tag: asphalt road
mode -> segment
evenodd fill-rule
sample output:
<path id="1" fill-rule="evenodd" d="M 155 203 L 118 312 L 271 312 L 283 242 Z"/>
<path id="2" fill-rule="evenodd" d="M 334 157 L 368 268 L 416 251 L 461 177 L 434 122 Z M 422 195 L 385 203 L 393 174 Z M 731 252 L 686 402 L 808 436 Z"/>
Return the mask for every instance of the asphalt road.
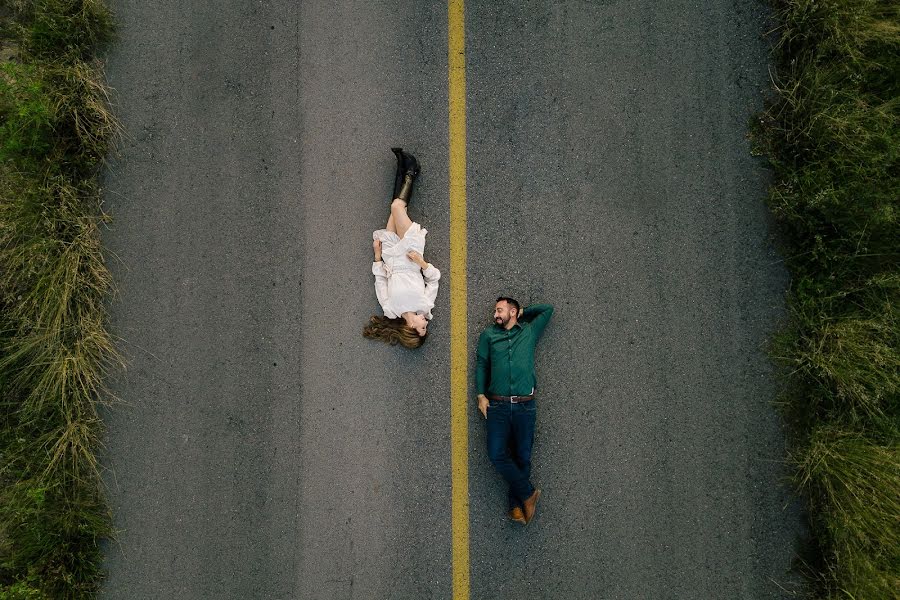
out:
<path id="1" fill-rule="evenodd" d="M 449 263 L 446 5 L 438 2 L 112 1 L 121 33 L 107 60 L 119 116 L 129 134 L 105 177 L 105 206 L 115 220 L 104 237 L 120 292 L 112 306 L 112 327 L 130 364 L 111 384 L 123 403 L 109 412 L 105 464 L 118 540 L 107 547 L 108 580 L 101 596 L 111 599 L 411 599 L 451 597 L 449 382 Z M 484 426 L 473 407 L 470 420 L 471 598 L 783 598 L 798 584 L 789 571 L 801 520 L 783 479 L 783 432 L 772 406 L 774 384 L 763 346 L 782 314 L 786 275 L 771 244 L 764 201 L 767 173 L 751 155 L 744 131 L 767 85 L 764 2 L 635 2 L 470 2 L 467 7 L 469 332 L 471 352 L 498 293 L 557 306 L 539 350 L 539 410 L 534 479 L 544 491 L 536 520 L 525 529 L 505 520 L 505 490 L 484 456 Z M 428 343 L 413 353 L 362 339 L 361 328 L 377 308 L 370 271 L 371 233 L 386 220 L 394 161 L 388 147 L 400 144 L 416 152 L 423 166 L 410 213 L 429 230 L 426 257 L 445 272 Z"/>

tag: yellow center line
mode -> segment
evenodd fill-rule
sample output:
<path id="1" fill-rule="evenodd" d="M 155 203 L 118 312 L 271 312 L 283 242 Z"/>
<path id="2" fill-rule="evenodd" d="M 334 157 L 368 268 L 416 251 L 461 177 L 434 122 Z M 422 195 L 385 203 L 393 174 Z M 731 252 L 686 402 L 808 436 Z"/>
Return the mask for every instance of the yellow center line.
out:
<path id="1" fill-rule="evenodd" d="M 450 332 L 451 443 L 452 495 L 452 542 L 453 600 L 468 600 L 470 595 L 469 560 L 469 506 L 468 483 L 467 357 L 466 190 L 466 159 L 464 7 L 463 0 L 448 0 L 449 131 L 450 241 L 450 301 L 451 309 Z"/>

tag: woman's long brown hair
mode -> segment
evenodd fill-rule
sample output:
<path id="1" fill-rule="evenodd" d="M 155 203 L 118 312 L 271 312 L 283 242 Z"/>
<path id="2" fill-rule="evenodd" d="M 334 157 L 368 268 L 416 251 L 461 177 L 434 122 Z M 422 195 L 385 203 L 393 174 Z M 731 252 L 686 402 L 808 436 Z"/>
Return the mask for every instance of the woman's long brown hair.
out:
<path id="1" fill-rule="evenodd" d="M 363 334 L 366 338 L 379 340 L 393 345 L 400 344 L 407 348 L 418 348 L 423 344 L 427 335 L 421 337 L 415 329 L 406 324 L 405 319 L 401 318 L 392 319 L 382 316 L 375 315 L 370 318 L 370 323 L 363 329 Z"/>

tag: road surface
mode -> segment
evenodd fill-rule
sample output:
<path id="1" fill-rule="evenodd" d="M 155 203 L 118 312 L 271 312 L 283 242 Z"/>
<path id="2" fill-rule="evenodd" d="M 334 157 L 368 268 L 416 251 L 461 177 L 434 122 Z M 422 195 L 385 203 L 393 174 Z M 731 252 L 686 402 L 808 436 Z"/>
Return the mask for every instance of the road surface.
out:
<path id="1" fill-rule="evenodd" d="M 104 237 L 120 292 L 112 305 L 112 328 L 130 365 L 110 382 L 123 403 L 107 413 L 106 476 L 118 539 L 107 547 L 106 599 L 394 599 L 451 598 L 449 343 L 449 237 L 447 5 L 440 2 L 112 1 L 120 29 L 106 66 L 127 137 L 105 176 L 105 207 L 115 219 Z M 785 598 L 797 587 L 790 568 L 801 520 L 783 477 L 784 433 L 771 404 L 776 389 L 764 345 L 782 317 L 786 275 L 772 246 L 764 201 L 768 172 L 750 153 L 745 129 L 767 87 L 766 12 L 763 2 L 608 2 L 470 2 L 466 8 L 468 300 L 470 357 L 498 294 L 557 307 L 538 351 L 539 410 L 534 479 L 544 491 L 536 520 L 525 529 L 505 519 L 505 489 L 485 458 L 483 422 L 471 403 L 469 469 L 471 598 Z M 414 150 L 423 165 L 410 213 L 429 230 L 426 257 L 444 273 L 429 340 L 420 351 L 403 351 L 363 339 L 360 330 L 377 308 L 370 271 L 372 230 L 384 226 L 392 184 L 392 144 Z"/>

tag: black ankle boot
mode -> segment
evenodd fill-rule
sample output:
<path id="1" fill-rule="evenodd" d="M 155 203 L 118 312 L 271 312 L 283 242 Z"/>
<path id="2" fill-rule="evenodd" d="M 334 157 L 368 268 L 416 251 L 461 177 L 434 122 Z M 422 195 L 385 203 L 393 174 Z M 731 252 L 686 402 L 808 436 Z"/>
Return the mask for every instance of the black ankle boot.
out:
<path id="1" fill-rule="evenodd" d="M 398 147 L 394 147 L 390 150 L 396 155 L 397 163 L 393 193 L 391 200 L 398 197 L 403 183 L 403 179 L 406 171 L 405 166 L 406 160 L 402 148 Z"/>
<path id="2" fill-rule="evenodd" d="M 411 173 L 407 173 L 404 177 L 402 186 L 397 198 L 401 199 L 408 207 L 410 202 L 412 192 L 414 177 Z"/>
<path id="3" fill-rule="evenodd" d="M 420 166 L 418 161 L 415 156 L 411 154 L 406 152 L 402 152 L 404 160 L 404 174 L 408 174 L 414 177 L 418 175 L 420 170 Z"/>

